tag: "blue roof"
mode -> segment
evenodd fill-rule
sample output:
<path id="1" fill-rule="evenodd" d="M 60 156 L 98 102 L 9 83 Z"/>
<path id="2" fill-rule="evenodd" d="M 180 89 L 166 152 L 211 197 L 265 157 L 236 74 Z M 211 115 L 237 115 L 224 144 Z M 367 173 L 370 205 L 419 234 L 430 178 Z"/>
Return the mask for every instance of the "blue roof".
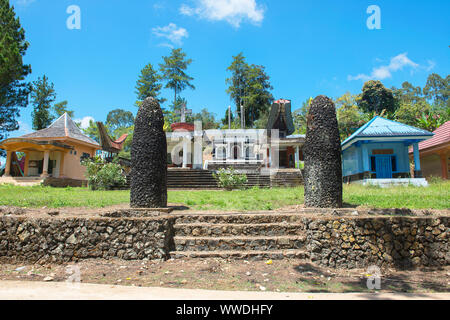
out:
<path id="1" fill-rule="evenodd" d="M 433 133 L 427 131 L 422 129 L 417 128 L 394 121 L 383 118 L 378 115 L 371 120 L 359 129 L 344 141 L 341 145 L 343 146 L 349 143 L 353 140 L 357 138 L 384 137 L 423 137 L 424 140 L 428 138 L 433 136 Z"/>

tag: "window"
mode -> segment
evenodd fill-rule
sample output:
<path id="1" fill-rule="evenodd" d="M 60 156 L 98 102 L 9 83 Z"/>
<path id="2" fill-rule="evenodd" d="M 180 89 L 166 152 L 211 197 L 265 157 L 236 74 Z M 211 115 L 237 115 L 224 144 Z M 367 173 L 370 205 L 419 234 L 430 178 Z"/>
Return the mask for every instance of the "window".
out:
<path id="1" fill-rule="evenodd" d="M 397 169 L 396 156 L 392 156 L 391 158 L 392 164 L 392 170 L 393 172 L 397 172 Z"/>
<path id="2" fill-rule="evenodd" d="M 376 172 L 376 157 L 373 157 L 372 155 L 371 160 L 371 170 L 372 172 Z"/>

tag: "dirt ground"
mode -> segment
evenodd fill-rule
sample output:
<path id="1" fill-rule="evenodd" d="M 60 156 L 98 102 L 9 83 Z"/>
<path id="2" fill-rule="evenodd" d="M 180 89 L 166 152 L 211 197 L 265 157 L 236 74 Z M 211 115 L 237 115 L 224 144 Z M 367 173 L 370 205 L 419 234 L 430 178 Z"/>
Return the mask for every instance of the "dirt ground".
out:
<path id="1" fill-rule="evenodd" d="M 138 286 L 178 288 L 223 290 L 290 292 L 309 292 L 313 293 L 324 292 L 374 292 L 372 291 L 419 293 L 450 292 L 450 267 L 436 268 L 426 268 L 415 270 L 402 271 L 390 269 L 381 270 L 381 290 L 368 290 L 367 285 L 367 280 L 370 275 L 364 269 L 340 270 L 320 267 L 305 261 L 295 259 L 278 261 L 260 261 L 228 260 L 215 258 L 205 259 L 193 259 L 158 261 L 125 261 L 117 259 L 109 260 L 86 260 L 78 263 L 34 265 L 0 263 L 0 280 L 47 281 L 62 282 L 79 278 L 82 283 L 108 284 Z"/>
<path id="2" fill-rule="evenodd" d="M 302 205 L 295 205 L 283 207 L 275 210 L 251 212 L 243 211 L 231 211 L 209 210 L 199 211 L 180 204 L 173 203 L 169 203 L 167 207 L 173 210 L 169 215 L 204 214 L 219 214 L 254 213 L 274 214 L 293 213 L 305 216 L 317 215 L 324 216 L 350 216 L 355 217 L 396 215 L 407 216 L 429 216 L 433 217 L 444 216 L 450 216 L 450 210 L 420 209 L 410 210 L 412 209 L 376 209 L 363 207 L 336 209 L 316 209 L 306 208 Z M 40 208 L 24 208 L 8 206 L 0 206 L 0 215 L 11 215 L 38 218 L 65 217 L 78 217 L 83 218 L 98 217 L 106 214 L 112 212 L 130 209 L 129 204 L 121 204 L 100 208 L 70 207 L 60 208 L 56 209 L 44 207 Z M 164 212 L 159 213 L 164 215 Z"/>

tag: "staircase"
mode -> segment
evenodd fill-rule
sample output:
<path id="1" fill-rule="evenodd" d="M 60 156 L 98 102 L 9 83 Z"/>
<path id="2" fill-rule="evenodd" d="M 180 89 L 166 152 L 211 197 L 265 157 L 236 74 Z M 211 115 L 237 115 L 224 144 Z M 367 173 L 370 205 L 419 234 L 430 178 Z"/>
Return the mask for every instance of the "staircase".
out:
<path id="1" fill-rule="evenodd" d="M 45 178 L 41 177 L 6 177 L 2 176 L 4 177 L 0 177 L 0 184 L 10 184 L 20 186 L 30 186 L 39 185 L 44 182 Z"/>
<path id="2" fill-rule="evenodd" d="M 262 214 L 219 214 L 213 215 L 201 214 L 177 217 L 174 227 L 174 242 L 170 254 L 171 258 L 208 258 L 213 257 L 256 260 L 268 259 L 301 258 L 307 257 L 305 245 L 306 238 L 303 225 L 299 216 L 295 214 Z"/>
<path id="3" fill-rule="evenodd" d="M 214 189 L 218 188 L 217 183 L 213 176 L 212 177 L 212 172 L 205 170 L 183 169 L 169 169 L 168 172 L 167 187 L 173 189 L 181 188 L 182 189 Z"/>
<path id="4" fill-rule="evenodd" d="M 271 174 L 270 178 L 272 187 L 294 187 L 299 186 L 304 184 L 303 176 L 300 170 L 296 169 L 280 169 L 275 173 Z"/>

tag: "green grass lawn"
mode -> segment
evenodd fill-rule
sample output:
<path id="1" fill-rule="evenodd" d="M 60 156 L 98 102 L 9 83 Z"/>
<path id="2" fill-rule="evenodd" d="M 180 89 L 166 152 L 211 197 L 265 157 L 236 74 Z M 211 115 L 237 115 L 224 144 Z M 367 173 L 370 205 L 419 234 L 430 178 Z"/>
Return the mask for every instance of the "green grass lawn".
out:
<path id="1" fill-rule="evenodd" d="M 271 210 L 290 205 L 302 204 L 304 200 L 304 191 L 302 186 L 295 188 L 253 189 L 230 191 L 223 191 L 201 190 L 197 191 L 173 190 L 168 192 L 169 202 L 185 205 L 196 210 Z M 5 205 L 34 208 L 43 207 L 55 208 L 62 207 L 102 207 L 129 202 L 129 191 L 91 191 L 85 188 L 68 188 L 64 189 L 38 186 L 32 187 L 23 187 L 8 185 L 0 185 L 0 205 Z M 408 187 L 394 187 L 386 189 L 375 187 L 365 187 L 357 185 L 344 185 L 344 201 L 347 206 L 361 206 L 377 208 L 443 209 L 450 209 L 450 182 L 434 182 L 428 188 Z"/>

